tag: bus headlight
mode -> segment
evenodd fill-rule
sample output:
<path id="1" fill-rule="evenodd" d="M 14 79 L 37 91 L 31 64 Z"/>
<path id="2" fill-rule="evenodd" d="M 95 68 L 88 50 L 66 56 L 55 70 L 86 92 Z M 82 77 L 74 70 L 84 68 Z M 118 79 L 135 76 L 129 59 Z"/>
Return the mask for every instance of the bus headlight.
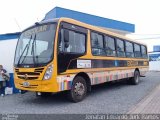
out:
<path id="1" fill-rule="evenodd" d="M 43 80 L 47 80 L 51 78 L 52 76 L 53 69 L 53 65 L 50 65 L 47 69 L 43 78 Z"/>

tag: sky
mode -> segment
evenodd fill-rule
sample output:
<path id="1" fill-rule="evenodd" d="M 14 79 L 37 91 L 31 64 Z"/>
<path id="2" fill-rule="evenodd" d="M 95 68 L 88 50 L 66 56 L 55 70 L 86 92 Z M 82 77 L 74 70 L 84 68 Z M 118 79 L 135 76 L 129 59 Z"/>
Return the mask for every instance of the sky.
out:
<path id="1" fill-rule="evenodd" d="M 127 36 L 132 38 L 139 39 L 143 39 L 139 41 L 143 41 L 148 44 L 155 44 L 155 43 L 160 45 L 160 15 L 159 13 L 160 9 L 159 4 L 160 6 L 160 0 L 0 0 L 0 13 L 1 17 L 0 22 L 0 34 L 16 32 L 22 31 L 24 29 L 38 21 L 41 21 L 45 16 L 45 14 L 56 6 L 65 8 L 78 11 L 95 15 L 103 17 L 121 21 L 130 23 L 135 24 L 135 33 Z M 154 39 L 156 41 L 154 42 L 149 42 Z M 146 38 L 152 38 L 150 39 L 145 39 Z"/>

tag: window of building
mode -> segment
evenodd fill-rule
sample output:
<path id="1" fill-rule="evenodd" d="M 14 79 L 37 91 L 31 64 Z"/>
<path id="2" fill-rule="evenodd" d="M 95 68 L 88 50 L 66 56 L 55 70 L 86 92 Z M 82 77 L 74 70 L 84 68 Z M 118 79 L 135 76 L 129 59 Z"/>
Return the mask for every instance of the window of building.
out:
<path id="1" fill-rule="evenodd" d="M 116 44 L 117 48 L 117 56 L 121 57 L 125 57 L 125 52 L 124 45 L 124 41 L 119 39 L 117 39 L 117 46 Z"/>
<path id="2" fill-rule="evenodd" d="M 106 52 L 107 56 L 115 56 L 116 55 L 115 48 L 115 42 L 114 38 L 107 36 L 105 36 L 105 44 Z"/>
<path id="3" fill-rule="evenodd" d="M 145 46 L 141 45 L 141 50 L 142 56 L 143 58 L 147 58 L 147 50 Z"/>
<path id="4" fill-rule="evenodd" d="M 139 57 L 137 58 L 141 57 L 141 54 L 140 45 L 136 44 L 134 44 L 134 51 L 135 57 Z"/>
<path id="5" fill-rule="evenodd" d="M 91 38 L 92 50 L 92 54 L 95 55 L 105 55 L 104 44 L 103 39 L 103 35 L 93 32 L 91 34 Z"/>
<path id="6" fill-rule="evenodd" d="M 126 57 L 134 57 L 133 44 L 131 42 L 125 41 L 126 53 Z"/>

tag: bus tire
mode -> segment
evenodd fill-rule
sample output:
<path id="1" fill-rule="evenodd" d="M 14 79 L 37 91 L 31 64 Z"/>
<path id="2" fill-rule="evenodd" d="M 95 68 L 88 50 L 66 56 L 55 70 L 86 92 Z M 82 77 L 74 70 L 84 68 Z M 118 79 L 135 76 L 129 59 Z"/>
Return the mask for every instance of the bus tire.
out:
<path id="1" fill-rule="evenodd" d="M 68 96 L 71 101 L 77 103 L 75 102 L 79 102 L 83 100 L 86 96 L 87 92 L 87 86 L 86 82 L 84 78 L 80 76 L 79 76 L 75 77 L 75 79 L 73 81 L 72 86 L 70 91 L 68 91 Z"/>
<path id="2" fill-rule="evenodd" d="M 134 75 L 133 77 L 129 79 L 129 83 L 133 85 L 138 85 L 139 83 L 140 78 L 140 74 L 138 70 L 135 70 Z"/>

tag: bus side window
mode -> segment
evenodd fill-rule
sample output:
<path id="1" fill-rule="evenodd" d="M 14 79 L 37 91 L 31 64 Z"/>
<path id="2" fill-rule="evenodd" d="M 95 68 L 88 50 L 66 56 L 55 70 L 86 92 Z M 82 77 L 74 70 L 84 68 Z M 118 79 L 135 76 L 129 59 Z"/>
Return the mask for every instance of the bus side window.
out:
<path id="1" fill-rule="evenodd" d="M 133 43 L 126 41 L 125 41 L 126 55 L 126 57 L 134 57 L 133 44 Z"/>
<path id="2" fill-rule="evenodd" d="M 143 58 L 147 58 L 147 50 L 145 46 L 141 45 L 141 50 L 142 56 Z"/>
<path id="3" fill-rule="evenodd" d="M 115 48 L 115 39 L 111 37 L 107 36 L 105 36 L 105 45 L 107 56 L 115 56 L 116 55 Z"/>
<path id="4" fill-rule="evenodd" d="M 104 36 L 97 33 L 91 32 L 91 38 L 92 50 L 92 54 L 95 55 L 105 55 L 104 46 L 103 37 Z"/>
<path id="5" fill-rule="evenodd" d="M 85 47 L 86 45 L 85 46 L 86 42 L 86 35 L 82 33 L 76 32 L 71 30 L 67 30 L 68 31 L 68 35 L 69 39 L 68 41 L 65 41 L 64 30 L 65 30 L 67 29 L 61 29 L 61 35 L 60 39 L 62 40 L 59 40 L 59 50 L 60 52 L 73 53 L 78 53 L 80 54 L 85 53 L 86 49 Z"/>
<path id="6" fill-rule="evenodd" d="M 139 45 L 135 43 L 134 44 L 134 51 L 135 57 L 140 58 L 141 56 L 141 52 L 140 45 Z"/>
<path id="7" fill-rule="evenodd" d="M 117 49 L 117 56 L 120 57 L 125 57 L 125 52 L 124 45 L 124 41 L 119 39 L 116 39 L 117 41 L 116 45 Z"/>

